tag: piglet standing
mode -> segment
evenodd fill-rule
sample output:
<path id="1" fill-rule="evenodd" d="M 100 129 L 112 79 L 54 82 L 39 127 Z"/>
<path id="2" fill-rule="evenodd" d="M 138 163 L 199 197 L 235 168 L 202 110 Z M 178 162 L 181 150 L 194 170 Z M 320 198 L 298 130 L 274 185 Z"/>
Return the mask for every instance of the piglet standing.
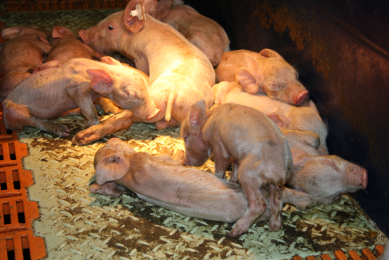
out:
<path id="1" fill-rule="evenodd" d="M 204 99 L 207 107 L 212 106 L 214 97 L 211 87 L 215 81 L 215 72 L 207 56 L 172 27 L 153 18 L 147 13 L 153 8 L 159 7 L 157 1 L 145 1 L 131 0 L 124 11 L 112 14 L 93 27 L 79 32 L 83 41 L 99 51 L 110 52 L 118 52 L 127 57 L 134 60 L 137 68 L 149 75 L 149 92 L 157 107 L 162 111 L 147 123 L 155 123 L 158 129 L 178 126 L 185 118 L 191 105 L 200 100 Z M 136 118 L 129 118 L 122 116 L 119 122 L 108 119 L 106 124 L 92 127 L 83 131 L 76 135 L 73 141 L 79 144 L 88 143 L 115 131 L 131 126 L 132 122 L 144 121 Z M 146 9 L 146 14 L 136 12 L 136 4 L 141 4 L 141 10 Z M 121 127 L 117 128 L 110 127 L 115 123 Z"/>
<path id="2" fill-rule="evenodd" d="M 213 86 L 213 90 L 215 95 L 215 104 L 235 103 L 251 107 L 262 112 L 271 118 L 277 125 L 279 127 L 298 130 L 311 131 L 319 135 L 320 142 L 318 150 L 321 155 L 329 154 L 326 146 L 327 128 L 317 111 L 309 107 L 298 107 L 281 101 L 275 100 L 265 95 L 259 94 L 256 95 L 250 94 L 244 90 L 235 82 L 227 82 L 223 81 Z"/>
<path id="3" fill-rule="evenodd" d="M 143 77 L 144 74 L 135 69 L 123 66 L 117 61 L 117 65 L 113 65 L 82 58 L 72 60 L 57 68 L 50 68 L 33 74 L 24 80 L 11 92 L 3 103 L 3 115 L 5 126 L 9 129 L 17 130 L 27 126 L 31 126 L 63 136 L 68 136 L 69 129 L 46 120 L 58 117 L 62 113 L 79 107 L 88 121 L 89 126 L 99 124 L 99 122 L 93 101 L 102 96 L 110 99 L 120 106 L 131 111 L 126 110 L 124 113 L 133 114 L 145 120 L 151 119 L 159 112 L 147 91 L 147 77 Z M 111 56 L 106 58 L 109 63 L 113 63 Z"/>
<path id="4" fill-rule="evenodd" d="M 89 190 L 93 193 L 98 193 L 116 196 L 120 196 L 123 192 L 121 185 L 131 190 L 137 194 L 139 198 L 151 203 L 188 216 L 226 222 L 235 222 L 242 216 L 247 209 L 247 200 L 245 195 L 238 184 L 229 183 L 207 172 L 193 168 L 185 167 L 168 156 L 154 156 L 147 153 L 141 152 L 136 153 L 132 147 L 127 143 L 117 138 L 113 138 L 108 141 L 106 145 L 99 149 L 96 153 L 94 160 L 94 164 L 96 172 L 96 179 L 97 183 L 92 185 Z"/>
<path id="5" fill-rule="evenodd" d="M 184 5 L 183 1 L 177 0 L 161 0 L 159 3 L 159 14 L 163 17 L 159 17 L 159 20 L 170 25 L 181 33 L 192 43 L 205 53 L 210 60 L 213 66 L 216 67 L 219 63 L 223 53 L 230 51 L 229 43 L 230 42 L 226 33 L 222 27 L 215 21 L 204 16 L 188 5 Z"/>
<path id="6" fill-rule="evenodd" d="M 288 178 L 293 168 L 292 159 L 287 141 L 272 120 L 262 113 L 250 107 L 234 104 L 224 104 L 206 111 L 204 101 L 199 101 L 191 107 L 190 112 L 182 125 L 181 135 L 184 140 L 186 149 L 185 164 L 193 166 L 201 166 L 213 154 L 215 165 L 215 175 L 221 178 L 225 178 L 225 172 L 229 164 L 231 156 L 233 160 L 233 169 L 231 177 L 232 182 L 239 182 L 248 199 L 249 208 L 229 235 L 235 236 L 247 231 L 249 227 L 268 207 L 270 211 L 270 230 L 280 230 L 282 223 L 280 214 L 282 207 L 282 188 Z M 269 206 L 264 199 L 264 193 L 269 189 Z"/>
<path id="7" fill-rule="evenodd" d="M 299 80 L 297 71 L 288 63 L 284 59 L 281 55 L 274 51 L 269 49 L 264 49 L 258 53 L 247 50 L 239 50 L 223 53 L 220 64 L 216 69 L 216 77 L 218 82 L 225 81 L 234 82 L 238 82 L 243 89 L 249 93 L 254 94 L 258 93 L 265 94 L 272 98 L 296 105 L 300 105 L 309 99 L 309 93 Z"/>

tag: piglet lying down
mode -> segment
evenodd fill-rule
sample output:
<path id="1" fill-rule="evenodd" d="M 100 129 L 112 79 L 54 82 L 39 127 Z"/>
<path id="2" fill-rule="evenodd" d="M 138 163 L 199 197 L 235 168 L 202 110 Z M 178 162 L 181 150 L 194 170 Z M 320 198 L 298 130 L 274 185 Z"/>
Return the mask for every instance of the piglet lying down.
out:
<path id="1" fill-rule="evenodd" d="M 90 192 L 116 196 L 120 196 L 123 192 L 123 186 L 135 192 L 139 198 L 151 203 L 188 216 L 226 222 L 234 222 L 240 219 L 248 208 L 247 198 L 238 184 L 230 183 L 209 173 L 193 168 L 184 167 L 177 161 L 168 156 L 154 156 L 144 152 L 135 153 L 134 149 L 127 143 L 117 138 L 113 138 L 103 147 L 98 150 L 95 156 L 94 162 L 97 184 L 93 184 L 90 188 Z M 339 194 L 346 192 L 354 192 L 360 189 L 365 189 L 367 184 L 367 177 L 365 169 L 361 169 L 362 176 L 357 171 L 353 174 L 356 179 L 362 177 L 363 183 L 345 185 L 344 180 L 346 176 L 345 172 L 335 173 L 331 162 L 320 164 L 315 170 L 316 174 L 307 174 L 306 169 L 312 163 L 308 162 L 306 166 L 296 170 L 288 181 L 291 188 L 283 187 L 282 192 L 283 202 L 292 204 L 300 209 L 304 209 L 321 204 L 329 204 L 335 201 Z M 339 185 L 335 185 L 330 189 L 325 185 L 314 186 L 305 190 L 309 186 L 303 186 L 317 180 L 317 174 L 322 174 L 324 179 L 330 180 L 334 183 L 339 182 Z M 270 217 L 269 207 L 254 221 L 268 221 Z M 340 164 L 346 163 L 347 167 L 359 167 L 345 161 L 342 163 L 334 158 L 333 163 Z M 315 157 L 319 160 L 330 160 L 330 156 L 311 157 L 315 165 Z M 269 194 L 265 194 L 265 201 L 269 204 Z"/>
<path id="2" fill-rule="evenodd" d="M 8 129 L 19 130 L 26 126 L 32 126 L 42 130 L 51 132 L 60 136 L 68 136 L 69 129 L 46 120 L 55 118 L 65 112 L 79 107 L 82 113 L 88 121 L 89 126 L 99 124 L 97 113 L 92 102 L 101 97 L 110 99 L 124 109 L 128 109 L 124 113 L 133 114 L 145 119 L 152 119 L 159 111 L 150 97 L 147 90 L 147 75 L 145 79 L 144 74 L 136 69 L 127 67 L 110 57 L 103 57 L 101 62 L 80 58 L 71 60 L 60 67 L 49 68 L 33 74 L 25 79 L 14 89 L 8 95 L 3 104 L 4 123 Z"/>
<path id="3" fill-rule="evenodd" d="M 121 186 L 116 184 L 124 186 L 135 192 L 139 198 L 151 203 L 188 216 L 226 222 L 235 222 L 243 216 L 248 207 L 248 203 L 245 195 L 238 184 L 229 183 L 211 174 L 198 169 L 184 167 L 179 163 L 168 156 L 154 156 L 143 152 L 135 153 L 134 149 L 127 143 L 117 138 L 113 138 L 108 141 L 106 145 L 98 150 L 95 156 L 94 162 L 97 184 L 93 184 L 90 188 L 91 192 L 116 196 L 120 196 L 123 191 Z"/>

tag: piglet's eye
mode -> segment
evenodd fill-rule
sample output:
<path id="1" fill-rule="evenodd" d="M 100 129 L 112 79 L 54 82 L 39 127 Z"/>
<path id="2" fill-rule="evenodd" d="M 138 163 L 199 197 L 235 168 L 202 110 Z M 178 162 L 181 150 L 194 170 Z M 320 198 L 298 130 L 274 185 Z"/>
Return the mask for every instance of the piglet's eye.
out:
<path id="1" fill-rule="evenodd" d="M 111 25 L 108 26 L 109 30 L 113 30 L 115 28 Z"/>

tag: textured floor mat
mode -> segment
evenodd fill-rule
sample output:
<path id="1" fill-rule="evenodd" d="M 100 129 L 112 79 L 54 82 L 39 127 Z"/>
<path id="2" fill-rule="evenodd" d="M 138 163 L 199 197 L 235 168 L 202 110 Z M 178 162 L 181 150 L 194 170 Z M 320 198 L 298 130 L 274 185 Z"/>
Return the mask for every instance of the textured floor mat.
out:
<path id="1" fill-rule="evenodd" d="M 302 257 L 327 253 L 332 257 L 335 250 L 347 250 L 368 248 L 373 250 L 375 245 L 386 243 L 384 236 L 353 199 L 347 195 L 343 195 L 339 203 L 328 206 L 319 206 L 306 211 L 299 211 L 295 207 L 286 205 L 283 210 L 283 229 L 278 232 L 268 232 L 268 223 L 258 223 L 252 226 L 247 233 L 235 238 L 227 236 L 234 224 L 191 218 L 152 205 L 137 198 L 135 194 L 128 190 L 120 197 L 113 197 L 89 193 L 89 185 L 94 182 L 93 158 L 96 151 L 111 137 L 117 137 L 127 141 L 138 151 L 143 151 L 155 154 L 165 150 L 175 151 L 184 147 L 179 137 L 179 128 L 159 131 L 149 124 L 135 124 L 129 129 L 120 131 L 91 145 L 83 146 L 72 145 L 70 138 L 59 138 L 30 127 L 19 134 L 20 141 L 28 144 L 30 148 L 30 155 L 24 159 L 24 168 L 32 170 L 36 183 L 29 189 L 30 199 L 39 201 L 41 216 L 35 223 L 36 235 L 45 237 L 49 259 L 86 259 L 90 258 L 135 259 L 164 259 L 170 257 L 182 259 L 211 259 L 215 258 L 242 259 L 283 259 L 298 255 Z M 77 116 L 60 119 L 56 122 L 68 125 L 73 134 L 86 127 L 85 120 Z M 210 172 L 214 170 L 213 161 L 208 161 L 202 169 Z"/>

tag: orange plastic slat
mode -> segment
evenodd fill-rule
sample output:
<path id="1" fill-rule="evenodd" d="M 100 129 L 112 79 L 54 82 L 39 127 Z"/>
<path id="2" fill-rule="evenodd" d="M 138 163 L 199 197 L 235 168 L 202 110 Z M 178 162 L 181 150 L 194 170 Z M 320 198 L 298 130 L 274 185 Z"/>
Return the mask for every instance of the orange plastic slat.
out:
<path id="1" fill-rule="evenodd" d="M 321 259 L 324 260 L 332 260 L 330 256 L 327 254 L 323 254 L 325 255 L 321 255 Z"/>
<path id="2" fill-rule="evenodd" d="M 336 251 L 335 252 L 335 256 L 337 260 L 348 260 L 348 259 L 344 253 L 340 250 Z"/>
<path id="3" fill-rule="evenodd" d="M 352 250 L 348 252 L 350 256 L 350 260 L 362 260 L 360 256 L 353 250 Z"/>
<path id="4" fill-rule="evenodd" d="M 0 259 L 7 259 L 7 249 L 6 242 L 5 240 L 1 240 L 0 238 Z"/>
<path id="5" fill-rule="evenodd" d="M 385 248 L 381 245 L 376 245 L 375 247 L 377 251 L 376 253 L 376 257 L 378 257 L 383 253 L 384 249 Z"/>
<path id="6" fill-rule="evenodd" d="M 295 256 L 294 255 L 293 260 L 304 260 L 299 256 Z"/>
<path id="7" fill-rule="evenodd" d="M 308 260 L 316 260 L 316 257 L 312 256 L 308 256 L 307 259 Z"/>
<path id="8" fill-rule="evenodd" d="M 0 259 L 8 259 L 7 254 L 7 246 L 6 241 L 11 240 L 13 241 L 13 249 L 15 253 L 15 259 L 18 260 L 23 259 L 23 249 L 29 248 L 31 260 L 43 259 L 46 255 L 43 238 L 39 237 L 34 237 L 31 229 L 22 231 L 8 232 L 0 234 Z"/>
<path id="9" fill-rule="evenodd" d="M 375 260 L 376 258 L 373 254 L 369 249 L 365 248 L 366 249 L 362 249 L 362 255 L 363 253 L 362 258 L 364 260 Z"/>

